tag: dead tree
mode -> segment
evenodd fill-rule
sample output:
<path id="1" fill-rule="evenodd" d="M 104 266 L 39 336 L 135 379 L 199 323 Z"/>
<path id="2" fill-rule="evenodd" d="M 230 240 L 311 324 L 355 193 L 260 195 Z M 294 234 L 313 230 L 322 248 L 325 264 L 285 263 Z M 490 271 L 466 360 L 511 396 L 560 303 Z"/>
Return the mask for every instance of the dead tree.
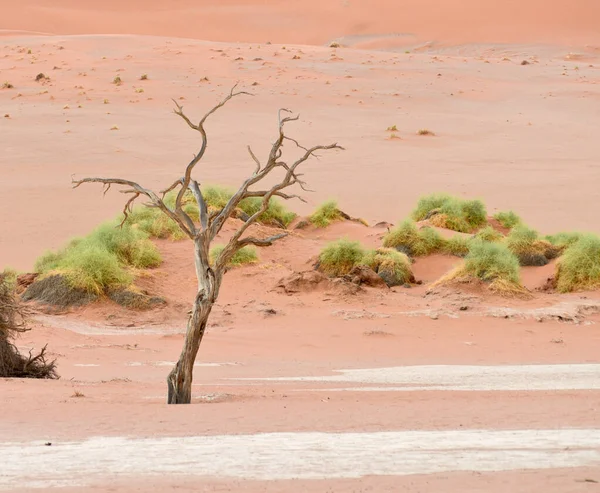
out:
<path id="1" fill-rule="evenodd" d="M 286 236 L 286 231 L 263 239 L 247 235 L 248 230 L 268 208 L 271 198 L 276 197 L 286 200 L 296 198 L 303 200 L 300 196 L 287 193 L 287 189 L 294 186 L 307 190 L 297 169 L 320 150 L 343 149 L 336 144 L 303 147 L 299 142 L 285 134 L 285 124 L 298 120 L 298 116 L 281 117 L 283 113 L 292 113 L 285 108 L 278 111 L 278 134 L 265 162 L 261 162 L 248 145 L 248 152 L 255 166 L 254 171 L 241 185 L 222 210 L 209 212 L 203 196 L 201 183 L 192 177 L 196 166 L 203 158 L 207 149 L 208 141 L 205 125 L 208 118 L 234 97 L 250 94 L 243 91 L 237 91 L 235 86 L 227 96 L 203 116 L 197 125 L 183 112 L 183 108 L 176 102 L 175 114 L 182 118 L 190 128 L 200 133 L 201 139 L 200 149 L 186 167 L 183 177 L 158 194 L 132 181 L 118 178 L 87 178 L 72 181 L 74 189 L 85 183 L 102 183 L 105 187 L 105 193 L 113 184 L 125 187 L 120 192 L 131 195 L 124 207 L 124 223 L 136 199 L 142 195 L 150 200 L 145 206 L 158 208 L 178 225 L 185 235 L 194 242 L 195 266 L 198 286 L 187 328 L 182 351 L 176 364 L 167 377 L 169 404 L 190 404 L 194 363 L 203 337 L 212 308 L 217 299 L 227 264 L 236 252 L 247 245 L 265 247 Z M 212 265 L 209 261 L 209 251 L 211 244 L 243 199 L 251 197 L 262 197 L 262 207 L 244 222 L 234 234 Z M 199 207 L 199 223 L 194 222 L 182 207 L 185 194 L 189 189 Z M 298 158 L 288 163 L 283 160 L 283 144 L 292 144 L 300 153 Z M 269 189 L 260 189 L 261 182 L 276 171 L 280 171 L 283 177 Z M 174 207 L 167 206 L 164 201 L 165 193 L 178 190 Z"/>

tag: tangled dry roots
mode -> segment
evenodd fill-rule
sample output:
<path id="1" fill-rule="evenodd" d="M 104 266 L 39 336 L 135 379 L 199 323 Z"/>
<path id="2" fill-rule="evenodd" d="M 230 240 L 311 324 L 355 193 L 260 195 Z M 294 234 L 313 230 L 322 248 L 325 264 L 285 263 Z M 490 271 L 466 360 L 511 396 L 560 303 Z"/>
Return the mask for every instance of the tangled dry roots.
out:
<path id="1" fill-rule="evenodd" d="M 13 288 L 4 276 L 0 274 L 0 377 L 21 378 L 39 378 L 54 379 L 58 377 L 54 360 L 49 362 L 45 359 L 46 345 L 36 356 L 30 352 L 28 356 L 21 355 L 12 341 L 18 334 L 26 331 L 25 318 L 26 313 L 24 308 L 15 296 Z"/>

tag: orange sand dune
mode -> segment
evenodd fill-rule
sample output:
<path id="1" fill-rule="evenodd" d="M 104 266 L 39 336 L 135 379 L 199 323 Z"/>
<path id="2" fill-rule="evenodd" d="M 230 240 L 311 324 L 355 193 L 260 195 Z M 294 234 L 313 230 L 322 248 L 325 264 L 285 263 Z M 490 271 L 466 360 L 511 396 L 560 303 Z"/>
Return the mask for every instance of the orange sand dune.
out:
<path id="1" fill-rule="evenodd" d="M 542 0 L 338 0 L 334 2 L 311 0 L 296 2 L 285 0 L 178 0 L 174 1 L 156 0 L 141 1 L 91 0 L 83 2 L 76 0 L 24 0 L 20 2 L 7 2 L 2 6 L 1 30 L 61 34 L 141 34 L 237 42 L 272 42 L 307 44 L 322 44 L 339 37 L 350 36 L 377 36 L 395 34 L 410 34 L 422 41 L 437 40 L 455 42 L 517 42 L 584 43 L 597 42 L 599 34 L 600 4 L 595 0 L 557 0 L 550 2 Z"/>

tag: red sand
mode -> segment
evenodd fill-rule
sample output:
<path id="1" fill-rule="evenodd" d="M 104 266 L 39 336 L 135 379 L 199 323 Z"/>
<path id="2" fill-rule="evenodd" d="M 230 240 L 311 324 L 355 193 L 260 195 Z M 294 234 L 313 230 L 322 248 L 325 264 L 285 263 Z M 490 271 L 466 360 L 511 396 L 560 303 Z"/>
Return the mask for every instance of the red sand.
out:
<path id="1" fill-rule="evenodd" d="M 204 182 L 236 185 L 252 167 L 245 145 L 264 155 L 276 131 L 276 109 L 288 106 L 303 116 L 291 131 L 306 144 L 340 142 L 348 151 L 324 155 L 304 168 L 306 179 L 316 191 L 306 204 L 289 204 L 303 215 L 325 198 L 336 197 L 344 211 L 370 220 L 395 222 L 406 216 L 420 195 L 440 190 L 485 200 L 490 212 L 514 208 L 529 224 L 545 232 L 600 229 L 596 210 L 599 112 L 600 5 L 594 1 L 451 1 L 301 2 L 267 1 L 92 2 L 26 0 L 2 7 L 0 77 L 15 87 L 0 90 L 2 150 L 0 265 L 30 270 L 37 255 L 117 214 L 123 196 L 91 187 L 70 191 L 70 175 L 121 175 L 157 188 L 173 181 L 196 148 L 199 139 L 171 113 L 173 97 L 196 119 L 238 81 L 256 96 L 234 101 L 209 121 L 210 148 L 197 176 Z M 442 255 L 415 263 L 414 270 L 425 286 L 345 295 L 325 290 L 290 297 L 274 289 L 280 277 L 305 268 L 326 241 L 345 235 L 378 246 L 382 231 L 344 222 L 324 231 L 309 231 L 261 252 L 261 265 L 228 272 L 198 363 L 236 363 L 196 368 L 195 395 L 220 394 L 216 402 L 175 408 L 164 406 L 165 376 L 180 350 L 185 316 L 195 289 L 188 243 L 159 242 L 166 262 L 144 283 L 169 301 L 167 308 L 144 314 L 128 312 L 106 303 L 58 316 L 36 314 L 32 330 L 17 341 L 23 350 L 49 342 L 63 378 L 57 382 L 0 381 L 3 406 L 0 434 L 2 441 L 77 440 L 95 436 L 169 436 L 276 431 L 362 431 L 454 429 L 598 428 L 598 390 L 482 392 L 320 392 L 314 382 L 244 383 L 226 378 L 327 375 L 335 370 L 425 364 L 599 363 L 596 308 L 577 308 L 598 302 L 598 292 L 562 296 L 538 292 L 531 301 L 503 300 L 472 291 L 442 290 L 427 296 L 427 284 L 458 262 Z M 95 491 L 194 491 L 200 484 L 207 491 L 508 491 L 591 491 L 595 484 L 580 482 L 586 478 L 600 480 L 598 467 L 545 471 L 447 474 L 350 480 L 272 482 L 204 481 L 183 477 L 164 483 L 136 477 L 134 484 L 99 485 Z M 542 286 L 553 268 L 524 269 L 523 281 L 530 290 Z M 432 138 L 415 135 L 422 127 L 436 132 Z M 51 78 L 47 83 L 34 81 L 40 71 Z M 390 125 L 397 125 L 399 139 L 390 139 Z M 348 47 L 325 47 L 333 39 Z M 563 321 L 578 311 L 576 323 Z M 270 290 L 257 293 L 257 282 Z M 117 74 L 124 84 L 111 83 Z"/>

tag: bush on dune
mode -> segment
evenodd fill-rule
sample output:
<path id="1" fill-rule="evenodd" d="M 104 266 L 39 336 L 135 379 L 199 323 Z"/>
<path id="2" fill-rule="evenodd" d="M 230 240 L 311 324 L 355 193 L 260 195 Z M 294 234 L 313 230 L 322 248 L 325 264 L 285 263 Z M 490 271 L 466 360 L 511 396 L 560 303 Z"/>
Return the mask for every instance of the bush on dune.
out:
<path id="1" fill-rule="evenodd" d="M 474 237 L 476 239 L 483 240 L 481 241 L 496 242 L 501 241 L 504 237 L 502 234 L 491 226 L 489 225 L 477 232 Z"/>
<path id="2" fill-rule="evenodd" d="M 245 246 L 236 252 L 227 264 L 229 266 L 237 266 L 254 263 L 258 262 L 258 256 L 256 248 L 252 246 Z M 214 264 L 217 259 L 224 249 L 224 245 L 217 245 L 210 249 L 209 257 L 211 264 Z"/>
<path id="3" fill-rule="evenodd" d="M 547 264 L 549 260 L 557 257 L 561 252 L 561 248 L 556 247 L 546 240 L 541 240 L 537 232 L 526 226 L 519 224 L 512 229 L 506 239 L 506 244 L 509 250 L 516 255 L 519 260 L 521 266 L 542 266 Z"/>
<path id="4" fill-rule="evenodd" d="M 359 265 L 366 265 L 379 275 L 385 282 L 390 287 L 414 282 L 414 276 L 411 269 L 411 262 L 407 255 L 392 248 L 381 248 L 366 252 Z"/>
<path id="5" fill-rule="evenodd" d="M 323 203 L 317 208 L 309 218 L 310 222 L 317 227 L 323 228 L 329 226 L 333 222 L 341 220 L 343 218 L 341 214 L 336 201 L 332 200 Z"/>
<path id="6" fill-rule="evenodd" d="M 413 221 L 409 220 L 405 220 L 392 230 L 384 237 L 383 246 L 387 248 L 394 248 L 411 256 L 424 256 L 441 250 L 444 246 L 444 240 L 441 236 L 435 229 L 427 227 L 419 229 Z"/>
<path id="7" fill-rule="evenodd" d="M 348 274 L 355 265 L 360 265 L 365 255 L 365 251 L 359 242 L 350 240 L 346 238 L 343 238 L 326 245 L 319 255 L 318 269 L 325 274 L 334 277 L 342 276 Z"/>
<path id="8" fill-rule="evenodd" d="M 478 200 L 466 200 L 446 194 L 433 194 L 420 198 L 415 209 L 412 214 L 413 220 L 418 221 L 429 219 L 432 225 L 466 233 L 471 232 L 475 229 L 487 224 L 487 213 L 484 204 Z"/>
<path id="9" fill-rule="evenodd" d="M 443 249 L 444 253 L 460 257 L 465 257 L 469 252 L 471 243 L 471 239 L 468 237 L 459 235 L 455 235 L 445 241 Z"/>
<path id="10" fill-rule="evenodd" d="M 510 229 L 522 223 L 521 218 L 517 214 L 512 211 L 503 211 L 498 213 L 493 216 L 502 226 L 508 229 Z"/>
<path id="11" fill-rule="evenodd" d="M 275 198 L 271 198 L 269 202 L 267 210 L 259 216 L 258 222 L 267 225 L 287 227 L 296 217 L 296 214 L 287 210 L 281 202 Z M 253 197 L 242 200 L 239 205 L 239 209 L 240 209 L 249 216 L 252 216 L 262 208 L 263 199 L 258 197 Z"/>
<path id="12" fill-rule="evenodd" d="M 149 268 L 158 266 L 161 262 L 161 257 L 157 248 L 148 238 L 148 234 L 127 224 L 120 228 L 118 223 L 113 221 L 100 226 L 86 237 L 79 239 L 73 240 L 64 248 L 56 252 L 49 252 L 38 259 L 35 264 L 36 272 L 40 273 L 43 277 L 55 274 L 63 275 L 72 287 L 96 295 L 103 293 L 108 289 L 127 285 L 131 283 L 133 279 L 130 268 Z"/>
<path id="13" fill-rule="evenodd" d="M 578 240 L 568 248 L 558 262 L 555 281 L 558 292 L 568 292 L 589 289 L 594 289 L 600 287 L 600 237 L 592 234 L 586 234 L 580 236 Z"/>
<path id="14" fill-rule="evenodd" d="M 553 245 L 560 248 L 565 248 L 569 247 L 579 241 L 586 234 L 577 232 L 561 232 L 559 233 L 545 236 L 544 239 L 549 242 Z"/>

